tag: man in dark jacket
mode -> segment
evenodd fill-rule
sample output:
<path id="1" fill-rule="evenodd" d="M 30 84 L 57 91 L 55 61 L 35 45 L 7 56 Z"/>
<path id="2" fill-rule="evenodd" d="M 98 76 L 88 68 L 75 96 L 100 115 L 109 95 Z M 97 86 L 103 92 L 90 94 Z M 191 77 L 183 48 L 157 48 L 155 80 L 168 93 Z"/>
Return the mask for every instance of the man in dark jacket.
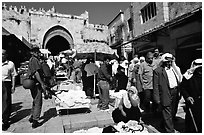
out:
<path id="1" fill-rule="evenodd" d="M 168 53 L 166 53 L 162 55 L 162 66 L 157 68 L 153 71 L 153 87 L 154 99 L 156 103 L 160 106 L 162 114 L 163 122 L 162 124 L 164 127 L 165 132 L 175 132 L 173 121 L 173 117 L 175 113 L 176 100 L 178 95 L 178 86 L 182 79 L 182 75 L 181 75 L 179 67 L 176 66 L 174 60 L 173 55 Z"/>
<path id="2" fill-rule="evenodd" d="M 198 59 L 194 61 L 193 60 L 191 67 L 184 75 L 183 82 L 182 80 L 181 87 L 181 93 L 183 96 L 186 102 L 186 106 L 185 125 L 185 129 L 187 133 L 193 133 L 197 132 L 202 133 L 202 68 L 201 63 L 202 65 L 202 59 Z M 195 123 L 193 121 L 194 119 Z"/>
<path id="3" fill-rule="evenodd" d="M 108 110 L 109 108 L 109 94 L 110 84 L 108 84 L 112 81 L 112 77 L 111 75 L 108 71 L 108 66 L 110 59 L 107 57 L 104 58 L 104 62 L 101 66 L 98 71 L 98 83 L 99 99 L 98 105 L 97 107 L 101 110 Z"/>

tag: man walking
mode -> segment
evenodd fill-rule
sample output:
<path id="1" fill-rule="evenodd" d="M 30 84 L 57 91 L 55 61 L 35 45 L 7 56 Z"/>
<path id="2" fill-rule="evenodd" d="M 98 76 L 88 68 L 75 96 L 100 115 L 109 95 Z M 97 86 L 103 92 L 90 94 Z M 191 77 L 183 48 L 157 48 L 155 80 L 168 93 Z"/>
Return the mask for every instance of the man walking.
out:
<path id="1" fill-rule="evenodd" d="M 38 122 L 38 121 L 40 117 L 42 105 L 42 93 L 46 88 L 45 83 L 43 81 L 43 73 L 42 66 L 40 62 L 40 51 L 38 47 L 35 47 L 31 49 L 31 52 L 32 56 L 29 61 L 28 70 L 28 75 L 32 77 L 35 81 L 36 82 L 34 87 L 30 89 L 33 100 L 33 102 L 31 112 L 31 118 L 30 116 L 29 120 L 32 124 L 32 128 L 36 128 L 42 124 Z"/>
<path id="2" fill-rule="evenodd" d="M 175 63 L 174 59 L 172 54 L 166 53 L 162 55 L 162 65 L 154 70 L 153 73 L 153 81 L 154 97 L 155 101 L 161 109 L 163 121 L 162 126 L 164 126 L 165 133 L 166 132 L 175 132 L 174 127 L 173 121 L 173 117 L 175 113 L 175 107 L 177 103 L 176 101 L 178 94 L 178 87 L 179 83 L 182 81 L 182 78 L 179 67 L 176 66 Z"/>
<path id="3" fill-rule="evenodd" d="M 150 101 L 152 101 L 152 109 L 155 109 L 151 111 L 155 111 L 156 107 L 153 100 L 153 87 L 152 83 L 153 77 L 153 70 L 157 67 L 153 60 L 153 54 L 152 52 L 148 52 L 146 56 L 145 62 L 141 63 L 140 65 L 138 75 L 139 73 L 139 80 L 140 78 L 139 82 L 141 82 L 141 85 L 142 87 L 137 86 L 137 88 L 142 88 L 143 90 L 139 90 L 139 91 L 143 91 L 144 90 L 144 95 L 144 99 L 140 99 L 143 100 L 142 110 L 144 107 L 144 111 L 146 112 L 150 112 Z M 138 82 L 137 85 L 139 85 Z"/>
<path id="4" fill-rule="evenodd" d="M 15 89 L 15 78 L 17 75 L 17 74 L 14 63 L 11 61 L 7 60 L 7 55 L 6 50 L 2 49 L 2 120 L 3 124 L 2 126 L 2 130 L 5 131 L 10 127 L 9 121 L 10 113 L 11 115 L 12 103 L 12 95 L 10 94 L 14 93 Z"/>
<path id="5" fill-rule="evenodd" d="M 202 133 L 202 59 L 197 59 L 192 62 L 191 67 L 184 75 L 183 82 L 182 80 L 181 87 L 181 92 L 186 102 L 186 107 L 185 124 L 185 131 L 188 133 L 194 133 L 199 132 L 197 133 Z"/>
<path id="6" fill-rule="evenodd" d="M 110 59 L 107 57 L 104 58 L 104 62 L 101 66 L 98 71 L 98 83 L 99 99 L 98 105 L 97 107 L 101 110 L 108 110 L 109 108 L 109 94 L 110 84 L 108 84 L 112 81 L 112 77 L 110 73 L 109 75 L 108 68 L 108 66 Z"/>

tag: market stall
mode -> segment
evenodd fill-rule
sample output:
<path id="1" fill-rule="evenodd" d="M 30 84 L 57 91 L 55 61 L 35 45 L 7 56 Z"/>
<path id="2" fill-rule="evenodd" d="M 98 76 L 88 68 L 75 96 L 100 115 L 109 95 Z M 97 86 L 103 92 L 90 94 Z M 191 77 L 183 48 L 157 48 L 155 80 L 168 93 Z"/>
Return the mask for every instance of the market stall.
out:
<path id="1" fill-rule="evenodd" d="M 91 106 L 91 100 L 87 98 L 86 94 L 85 93 L 82 89 L 82 84 L 72 83 L 71 81 L 67 80 L 65 81 L 59 82 L 61 83 L 52 88 L 55 91 L 56 95 L 58 98 L 55 99 L 55 102 L 57 113 L 60 114 L 62 109 L 63 110 L 66 109 L 67 111 L 67 112 L 71 109 L 78 109 L 85 108 L 89 109 Z"/>

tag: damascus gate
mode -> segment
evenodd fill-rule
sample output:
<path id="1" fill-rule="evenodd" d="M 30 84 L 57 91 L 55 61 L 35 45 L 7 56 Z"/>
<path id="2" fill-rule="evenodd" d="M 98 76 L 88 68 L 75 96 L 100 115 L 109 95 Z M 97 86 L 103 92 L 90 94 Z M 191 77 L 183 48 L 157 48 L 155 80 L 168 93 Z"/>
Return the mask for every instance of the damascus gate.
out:
<path id="1" fill-rule="evenodd" d="M 89 24 L 89 16 L 87 11 L 86 11 L 80 15 L 74 15 L 62 14 L 57 12 L 54 7 L 47 11 L 43 9 L 35 10 L 37 9 L 26 9 L 26 7 L 22 7 L 18 9 L 15 5 L 8 7 L 5 5 L 3 5 L 2 10 L 2 28 L 9 32 L 9 33 L 13 34 L 26 45 L 30 47 L 33 45 L 36 45 L 44 49 L 48 49 L 52 55 L 56 55 L 60 52 L 64 50 L 71 49 L 75 49 L 75 46 L 83 45 L 89 43 L 99 43 L 108 44 L 107 38 L 108 34 L 108 27 L 102 24 Z"/>

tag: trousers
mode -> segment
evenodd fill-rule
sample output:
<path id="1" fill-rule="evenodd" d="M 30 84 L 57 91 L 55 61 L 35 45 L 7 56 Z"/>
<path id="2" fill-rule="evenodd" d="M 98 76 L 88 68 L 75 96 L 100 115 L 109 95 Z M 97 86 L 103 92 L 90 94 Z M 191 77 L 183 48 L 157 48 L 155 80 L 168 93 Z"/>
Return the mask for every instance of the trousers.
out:
<path id="1" fill-rule="evenodd" d="M 40 85 L 36 85 L 33 89 L 30 89 L 32 98 L 33 98 L 33 101 L 31 111 L 31 116 L 32 116 L 34 120 L 39 120 L 41 112 L 42 106 L 42 89 Z"/>
<path id="2" fill-rule="evenodd" d="M 10 113 L 11 115 L 12 103 L 11 89 L 12 85 L 11 82 L 7 81 L 2 81 L 2 120 L 4 124 L 8 123 L 9 121 Z"/>
<path id="3" fill-rule="evenodd" d="M 110 86 L 109 83 L 106 81 L 100 80 L 98 83 L 99 98 L 98 104 L 98 108 L 103 109 L 101 110 L 109 109 L 109 105 L 108 107 L 110 98 L 109 93 Z"/>

